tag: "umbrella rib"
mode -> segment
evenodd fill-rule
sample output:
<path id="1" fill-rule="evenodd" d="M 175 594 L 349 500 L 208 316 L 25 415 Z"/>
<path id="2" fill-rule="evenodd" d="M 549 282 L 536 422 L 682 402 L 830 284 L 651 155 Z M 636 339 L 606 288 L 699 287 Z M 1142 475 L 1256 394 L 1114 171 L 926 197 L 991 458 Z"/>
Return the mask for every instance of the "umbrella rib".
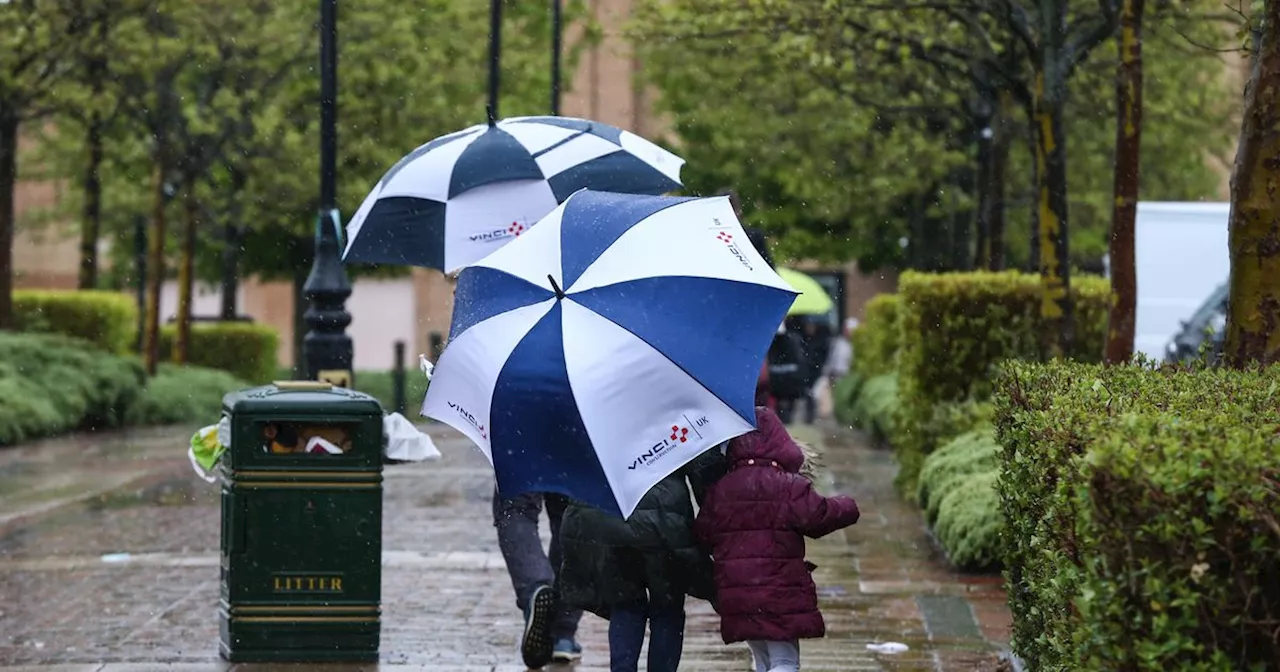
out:
<path id="1" fill-rule="evenodd" d="M 580 137 L 584 135 L 589 134 L 590 128 L 578 131 L 577 131 L 571 135 L 531 155 L 535 159 L 539 158 L 544 155 Z"/>

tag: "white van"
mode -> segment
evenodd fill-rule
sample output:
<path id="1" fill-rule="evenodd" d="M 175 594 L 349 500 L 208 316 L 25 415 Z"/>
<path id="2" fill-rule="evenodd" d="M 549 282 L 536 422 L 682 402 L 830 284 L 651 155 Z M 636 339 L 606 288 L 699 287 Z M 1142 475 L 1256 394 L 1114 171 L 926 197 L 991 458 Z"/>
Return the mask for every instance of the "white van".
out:
<path id="1" fill-rule="evenodd" d="M 1135 350 L 1158 360 L 1164 359 L 1170 343 L 1183 326 L 1229 277 L 1228 225 L 1230 204 L 1213 202 L 1139 202 L 1135 230 L 1137 285 L 1137 304 Z"/>

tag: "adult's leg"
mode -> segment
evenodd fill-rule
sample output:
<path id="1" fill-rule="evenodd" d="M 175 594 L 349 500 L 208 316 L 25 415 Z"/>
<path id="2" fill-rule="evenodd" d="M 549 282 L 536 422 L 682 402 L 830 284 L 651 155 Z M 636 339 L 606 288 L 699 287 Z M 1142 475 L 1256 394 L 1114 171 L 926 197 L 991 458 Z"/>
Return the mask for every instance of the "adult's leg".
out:
<path id="1" fill-rule="evenodd" d="M 569 501 L 563 495 L 548 493 L 543 496 L 544 503 L 550 522 L 551 539 L 549 553 L 549 560 L 554 574 L 558 576 L 562 558 L 560 539 L 560 528 L 563 515 Z M 560 606 L 552 623 L 551 634 L 554 639 L 574 639 L 583 611 Z"/>
<path id="2" fill-rule="evenodd" d="M 685 616 L 683 605 L 656 609 L 649 611 L 650 627 L 649 649 L 647 658 L 649 672 L 677 672 L 682 653 L 684 634 Z"/>
<path id="3" fill-rule="evenodd" d="M 542 495 L 534 493 L 525 493 L 510 497 L 503 497 L 495 490 L 493 501 L 493 516 L 500 548 L 515 592 L 518 608 L 527 611 L 529 598 L 539 585 L 551 585 L 554 581 L 553 567 L 543 549 L 539 533 L 539 517 L 543 506 Z"/>
<path id="4" fill-rule="evenodd" d="M 816 397 L 812 390 L 804 398 L 805 404 L 805 422 L 808 424 L 814 424 L 816 419 L 817 403 Z"/>
<path id="5" fill-rule="evenodd" d="M 797 639 L 789 641 L 770 641 L 765 643 L 767 647 L 770 666 L 768 672 L 799 672 L 799 644 Z"/>
<path id="6" fill-rule="evenodd" d="M 554 641 L 551 635 L 551 629 L 557 606 L 552 584 L 555 578 L 552 567 L 542 547 L 539 531 L 539 516 L 542 506 L 542 497 L 538 494 L 527 493 L 511 497 L 501 497 L 495 489 L 493 504 L 493 515 L 498 534 L 499 544 L 517 599 L 517 604 L 524 614 L 524 628 L 521 640 L 521 653 L 526 666 L 537 669 L 552 661 Z"/>
<path id="7" fill-rule="evenodd" d="M 637 605 L 632 607 L 614 608 L 610 611 L 609 632 L 610 672 L 637 672 L 641 652 L 643 645 L 647 618 L 644 606 Z"/>
<path id="8" fill-rule="evenodd" d="M 749 640 L 747 643 L 752 655 L 754 668 L 755 672 L 768 672 L 770 668 L 767 642 L 762 640 Z"/>

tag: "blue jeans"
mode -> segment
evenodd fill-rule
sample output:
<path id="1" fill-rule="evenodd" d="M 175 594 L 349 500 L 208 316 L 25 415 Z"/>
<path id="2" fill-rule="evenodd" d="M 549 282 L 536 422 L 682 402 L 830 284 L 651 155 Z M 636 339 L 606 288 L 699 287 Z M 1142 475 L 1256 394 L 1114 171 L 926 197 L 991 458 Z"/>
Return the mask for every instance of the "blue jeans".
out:
<path id="1" fill-rule="evenodd" d="M 647 622 L 650 631 L 647 671 L 652 672 L 676 672 L 681 658 L 683 643 L 685 616 L 683 607 L 660 609 L 639 605 L 629 608 L 615 608 L 611 610 L 609 630 L 610 672 L 637 672 Z"/>
<path id="2" fill-rule="evenodd" d="M 537 587 L 543 585 L 554 585 L 560 562 L 559 525 L 568 501 L 561 495 L 529 493 L 520 494 L 513 497 L 502 497 L 495 491 L 493 502 L 493 516 L 498 535 L 499 545 L 511 579 L 516 596 L 517 605 L 522 611 L 527 610 L 530 596 Z M 553 639 L 574 639 L 582 613 L 580 610 L 561 607 L 552 621 L 550 634 Z M 549 557 L 544 551 L 539 531 L 539 519 L 544 507 L 550 520 L 551 537 Z"/>

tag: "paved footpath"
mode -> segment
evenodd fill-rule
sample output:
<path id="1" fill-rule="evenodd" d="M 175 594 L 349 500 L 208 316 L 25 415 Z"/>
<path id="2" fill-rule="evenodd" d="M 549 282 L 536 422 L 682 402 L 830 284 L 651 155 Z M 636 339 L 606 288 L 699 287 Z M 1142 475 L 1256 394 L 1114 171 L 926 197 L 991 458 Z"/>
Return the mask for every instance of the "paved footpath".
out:
<path id="1" fill-rule="evenodd" d="M 455 433 L 432 429 L 445 459 L 431 464 L 390 466 L 386 471 L 381 665 L 279 666 L 226 664 L 217 657 L 218 533 L 217 487 L 195 478 L 184 455 L 189 432 L 171 430 L 67 439 L 0 451 L 0 672 L 22 670 L 53 672 L 204 671 L 291 669 L 404 669 L 461 672 L 513 672 L 522 670 L 516 650 L 520 622 L 490 519 L 491 474 L 482 456 Z M 864 512 L 859 525 L 809 545 L 829 630 L 827 639 L 802 643 L 804 670 L 995 670 L 997 651 L 1008 638 L 1008 616 L 998 578 L 961 576 L 948 568 L 928 538 L 918 512 L 893 494 L 893 459 L 852 434 L 836 431 L 823 438 L 812 428 L 805 433 L 826 447 L 825 489 L 854 493 Z M 742 646 L 725 647 L 717 637 L 715 615 L 706 604 L 692 602 L 682 671 L 749 671 L 749 656 Z M 606 623 L 587 615 L 579 635 L 587 653 L 578 665 L 547 670 L 586 672 L 607 671 Z M 887 641 L 906 643 L 911 650 L 895 655 L 871 653 L 866 644 Z"/>

